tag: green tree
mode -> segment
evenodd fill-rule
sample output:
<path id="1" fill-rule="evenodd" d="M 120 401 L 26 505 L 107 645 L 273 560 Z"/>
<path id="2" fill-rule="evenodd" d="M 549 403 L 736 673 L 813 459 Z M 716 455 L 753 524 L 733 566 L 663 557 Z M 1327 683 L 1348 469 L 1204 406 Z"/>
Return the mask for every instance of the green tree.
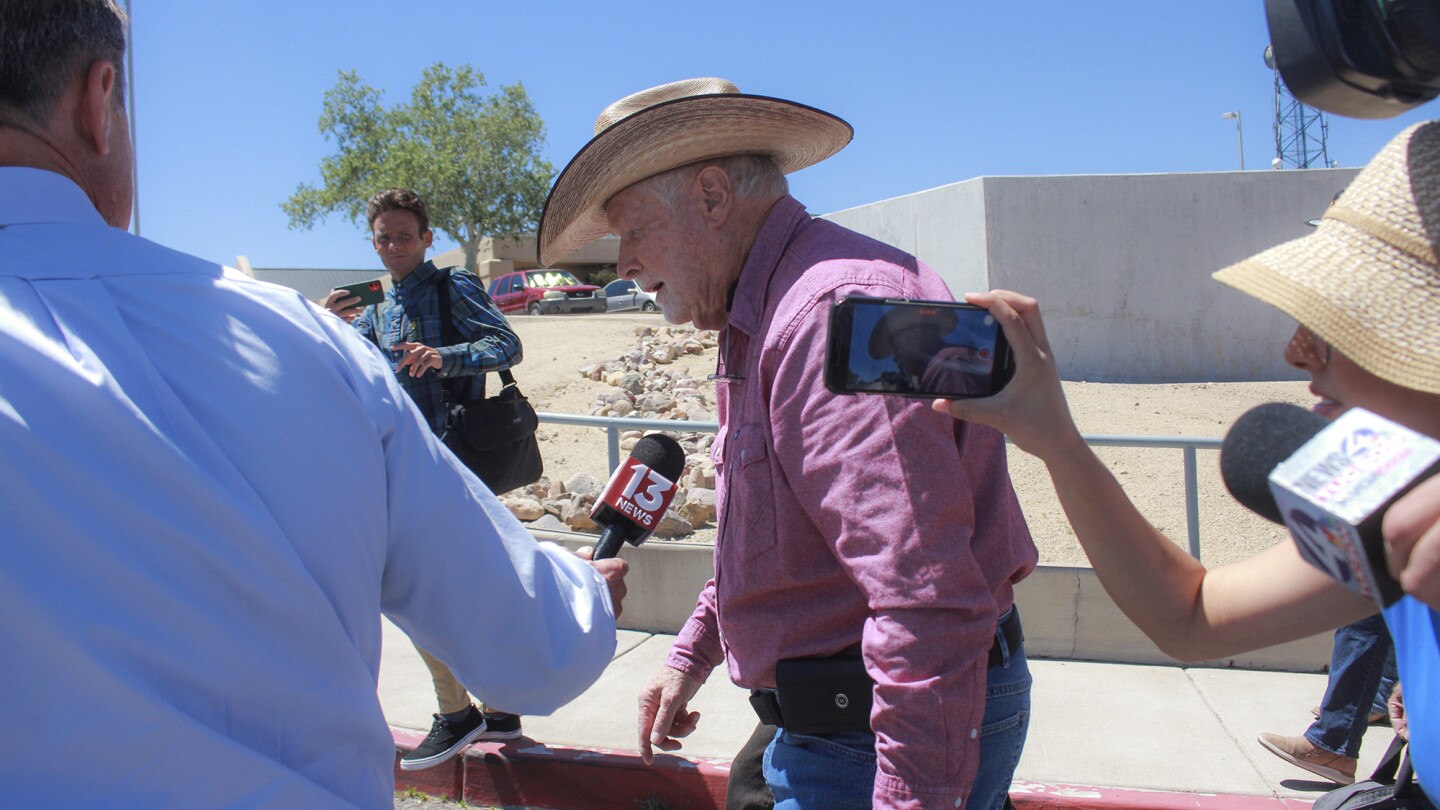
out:
<path id="1" fill-rule="evenodd" d="M 453 70 L 439 62 L 427 69 L 408 100 L 387 109 L 378 90 L 364 84 L 354 71 L 341 71 L 336 85 L 326 92 L 318 130 L 336 145 L 335 153 L 320 160 L 321 186 L 304 183 L 282 204 L 291 228 L 310 228 L 330 213 L 342 212 L 369 231 L 363 215 L 366 201 L 372 193 L 391 187 L 413 188 L 427 203 L 432 227 L 462 245 L 466 268 L 474 272 L 479 243 L 483 237 L 516 237 L 533 232 L 554 173 L 553 166 L 539 155 L 545 143 L 545 127 L 522 84 L 503 86 L 497 92 L 483 95 L 484 75 L 467 65 Z"/>
<path id="2" fill-rule="evenodd" d="M 617 266 L 612 264 L 608 264 L 590 273 L 587 279 L 587 283 L 602 287 L 618 278 Z"/>

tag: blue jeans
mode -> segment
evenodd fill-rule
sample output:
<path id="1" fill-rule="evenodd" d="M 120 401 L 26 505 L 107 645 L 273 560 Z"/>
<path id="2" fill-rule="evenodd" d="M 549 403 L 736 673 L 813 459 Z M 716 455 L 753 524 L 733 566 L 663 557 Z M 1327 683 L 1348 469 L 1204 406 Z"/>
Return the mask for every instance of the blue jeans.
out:
<path id="1" fill-rule="evenodd" d="M 870 810 L 876 771 L 875 736 L 870 732 L 846 732 L 822 735 L 795 734 L 779 728 L 764 756 L 764 776 L 774 794 L 776 810 Z M 971 791 L 964 804 L 966 810 L 997 810 L 1003 806 L 1025 741 L 1029 721 L 1031 681 L 1023 646 L 1015 650 L 1005 650 L 1004 661 L 988 670 L 985 711 L 980 736 L 980 763 Z M 920 740 L 913 743 L 924 746 L 928 741 Z"/>
<path id="2" fill-rule="evenodd" d="M 1313 744 L 1331 753 L 1357 758 L 1370 713 L 1388 711 L 1385 702 L 1395 685 L 1397 674 L 1393 644 L 1382 615 L 1378 614 L 1343 627 L 1336 631 L 1327 688 L 1320 707 L 1320 715 L 1303 735 Z"/>

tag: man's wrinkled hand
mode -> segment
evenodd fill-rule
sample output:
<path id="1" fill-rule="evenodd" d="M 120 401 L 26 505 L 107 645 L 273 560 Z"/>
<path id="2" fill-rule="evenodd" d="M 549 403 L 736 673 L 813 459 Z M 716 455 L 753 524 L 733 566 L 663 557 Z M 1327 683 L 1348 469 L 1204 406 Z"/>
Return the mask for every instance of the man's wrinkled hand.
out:
<path id="1" fill-rule="evenodd" d="M 654 749 L 673 751 L 683 747 L 679 740 L 695 730 L 701 714 L 688 710 L 688 702 L 699 689 L 700 683 L 690 676 L 665 665 L 651 680 L 639 695 L 638 733 L 642 760 L 647 765 L 653 763 Z"/>

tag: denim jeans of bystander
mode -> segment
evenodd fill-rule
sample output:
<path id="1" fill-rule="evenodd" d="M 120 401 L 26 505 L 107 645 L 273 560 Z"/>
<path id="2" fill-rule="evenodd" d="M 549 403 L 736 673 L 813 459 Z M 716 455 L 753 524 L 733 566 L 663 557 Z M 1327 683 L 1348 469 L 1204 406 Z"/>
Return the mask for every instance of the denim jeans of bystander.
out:
<path id="1" fill-rule="evenodd" d="M 1345 626 L 1336 631 L 1327 688 L 1321 703 L 1318 718 L 1304 734 L 1312 744 L 1332 753 L 1354 758 L 1358 757 L 1362 738 L 1371 713 L 1384 714 L 1388 711 L 1385 702 L 1395 685 L 1397 675 L 1394 647 L 1382 616 L 1378 614 Z"/>

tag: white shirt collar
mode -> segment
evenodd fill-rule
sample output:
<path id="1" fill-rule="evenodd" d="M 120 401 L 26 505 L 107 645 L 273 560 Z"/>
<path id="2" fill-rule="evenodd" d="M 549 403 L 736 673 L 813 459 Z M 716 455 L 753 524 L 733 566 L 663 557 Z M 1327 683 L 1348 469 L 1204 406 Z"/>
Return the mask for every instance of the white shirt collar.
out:
<path id="1" fill-rule="evenodd" d="M 0 197 L 0 227 L 28 224 L 55 223 L 107 224 L 83 190 L 68 177 L 51 171 L 27 167 L 0 167 L 0 188 L 5 190 Z"/>

